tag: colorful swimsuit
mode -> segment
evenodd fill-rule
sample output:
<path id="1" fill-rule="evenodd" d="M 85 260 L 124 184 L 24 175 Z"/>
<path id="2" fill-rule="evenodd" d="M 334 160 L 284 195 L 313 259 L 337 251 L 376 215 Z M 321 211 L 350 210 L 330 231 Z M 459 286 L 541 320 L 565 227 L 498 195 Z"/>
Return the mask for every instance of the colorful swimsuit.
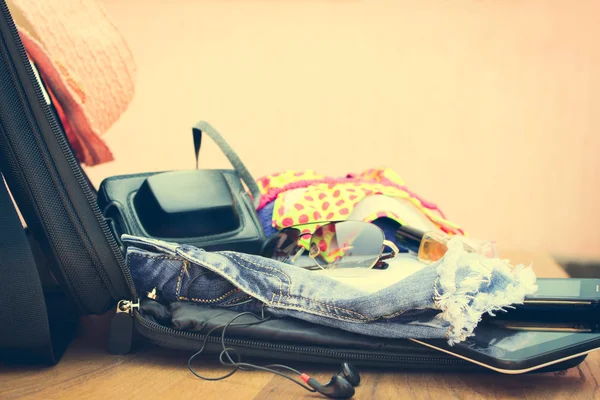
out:
<path id="1" fill-rule="evenodd" d="M 262 194 L 258 212 L 267 236 L 288 226 L 318 222 L 350 219 L 376 223 L 383 228 L 388 240 L 394 240 L 393 229 L 389 230 L 389 223 L 416 226 L 424 230 L 439 229 L 451 235 L 465 235 L 464 231 L 457 225 L 447 220 L 441 210 L 434 204 L 423 199 L 408 189 L 402 179 L 391 169 L 370 169 L 358 174 L 350 174 L 345 177 L 327 177 L 312 170 L 302 171 L 288 171 L 267 176 L 257 180 Z"/>

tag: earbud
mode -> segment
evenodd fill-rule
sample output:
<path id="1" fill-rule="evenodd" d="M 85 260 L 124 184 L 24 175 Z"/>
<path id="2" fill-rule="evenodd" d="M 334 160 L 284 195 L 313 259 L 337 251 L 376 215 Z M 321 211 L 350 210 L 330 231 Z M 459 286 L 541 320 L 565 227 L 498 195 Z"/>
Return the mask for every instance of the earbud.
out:
<path id="1" fill-rule="evenodd" d="M 359 386 L 361 380 L 360 375 L 357 369 L 351 364 L 347 362 L 341 364 L 341 368 L 337 375 L 343 378 L 349 382 L 353 387 Z"/>
<path id="2" fill-rule="evenodd" d="M 300 376 L 303 381 L 318 392 L 329 398 L 342 399 L 350 399 L 355 393 L 355 389 L 346 379 L 339 375 L 334 375 L 327 384 L 323 385 L 313 378 L 306 374 L 301 374 Z"/>
<path id="3" fill-rule="evenodd" d="M 323 385 L 306 374 L 301 374 L 301 379 L 318 392 L 330 398 L 346 399 L 352 397 L 355 393 L 354 387 L 360 385 L 360 375 L 356 368 L 351 364 L 347 362 L 343 362 L 339 371 L 336 376 L 335 374 L 327 384 Z"/>

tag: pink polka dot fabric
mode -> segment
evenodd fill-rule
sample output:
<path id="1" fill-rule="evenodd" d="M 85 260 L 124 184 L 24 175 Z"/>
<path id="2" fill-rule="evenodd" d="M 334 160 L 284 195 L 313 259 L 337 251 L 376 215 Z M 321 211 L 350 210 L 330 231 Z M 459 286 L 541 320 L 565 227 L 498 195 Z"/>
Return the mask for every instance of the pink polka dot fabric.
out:
<path id="1" fill-rule="evenodd" d="M 465 233 L 460 227 L 446 219 L 443 213 L 436 205 L 425 200 L 408 189 L 401 178 L 391 169 L 370 169 L 359 174 L 351 174 L 340 178 L 324 176 L 311 170 L 301 172 L 295 171 L 288 171 L 267 176 L 258 180 L 262 195 L 258 211 L 273 201 L 272 227 L 277 230 L 296 225 L 327 221 L 339 221 L 348 219 L 361 201 L 373 196 L 384 196 L 408 202 L 435 226 L 446 233 L 464 235 Z M 360 218 L 368 223 L 380 218 L 389 218 L 403 225 L 405 221 L 402 216 L 390 209 L 377 208 Z"/>

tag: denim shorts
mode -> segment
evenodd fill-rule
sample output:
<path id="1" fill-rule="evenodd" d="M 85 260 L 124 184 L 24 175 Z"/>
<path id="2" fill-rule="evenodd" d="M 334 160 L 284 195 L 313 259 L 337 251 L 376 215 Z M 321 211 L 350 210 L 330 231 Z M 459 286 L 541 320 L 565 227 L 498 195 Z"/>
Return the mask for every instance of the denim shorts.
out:
<path id="1" fill-rule="evenodd" d="M 535 276 L 531 269 L 522 267 L 512 268 L 504 261 L 464 252 L 460 239 L 450 241 L 447 255 L 435 264 L 427 266 L 399 281 L 374 292 L 363 291 L 359 287 L 335 280 L 328 276 L 258 256 L 226 251 L 208 252 L 192 246 L 124 235 L 123 240 L 128 245 L 127 260 L 137 289 L 141 294 L 157 288 L 164 302 L 183 301 L 218 307 L 239 305 L 241 311 L 265 312 L 275 316 L 292 317 L 323 325 L 366 335 L 395 338 L 447 338 L 450 343 L 456 343 L 471 335 L 482 315 L 522 301 L 524 296 L 536 291 Z"/>

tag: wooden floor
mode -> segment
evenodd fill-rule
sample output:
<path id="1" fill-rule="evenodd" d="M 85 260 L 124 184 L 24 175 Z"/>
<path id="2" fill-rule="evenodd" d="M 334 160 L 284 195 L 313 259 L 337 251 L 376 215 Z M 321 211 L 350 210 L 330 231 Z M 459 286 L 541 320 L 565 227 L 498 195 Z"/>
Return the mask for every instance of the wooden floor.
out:
<path id="1" fill-rule="evenodd" d="M 301 391 L 298 387 L 268 373 L 254 372 L 241 372 L 223 382 L 208 382 L 197 379 L 188 372 L 186 365 L 189 354 L 153 347 L 147 343 L 128 356 L 112 356 L 106 353 L 107 325 L 110 315 L 100 317 L 84 318 L 79 336 L 58 366 L 51 368 L 12 367 L 0 366 L 0 398 L 69 399 L 103 398 L 108 399 L 147 399 L 168 398 L 209 400 L 214 399 L 282 399 L 319 398 L 313 394 Z M 588 399 L 600 397 L 597 387 L 600 376 L 600 356 L 594 352 L 577 368 L 557 373 L 508 376 L 493 373 L 483 374 L 429 373 L 405 371 L 361 371 L 362 381 L 355 398 L 360 399 L 376 398 L 381 399 L 446 399 L 507 398 L 530 399 Z M 564 277 L 564 272 L 546 255 L 521 253 L 503 254 L 515 261 L 532 262 L 538 275 L 544 277 Z M 334 371 L 330 369 L 312 365 L 302 365 L 303 370 L 326 382 Z M 209 356 L 206 360 L 204 374 L 220 375 L 225 371 Z"/>

